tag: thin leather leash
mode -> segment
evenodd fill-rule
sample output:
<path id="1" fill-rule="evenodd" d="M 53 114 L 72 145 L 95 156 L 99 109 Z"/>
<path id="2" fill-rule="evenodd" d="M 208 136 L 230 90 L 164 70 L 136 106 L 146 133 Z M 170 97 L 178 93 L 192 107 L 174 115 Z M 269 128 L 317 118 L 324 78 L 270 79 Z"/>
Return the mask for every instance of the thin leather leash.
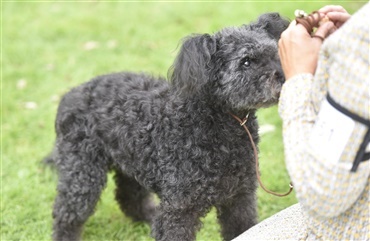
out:
<path id="1" fill-rule="evenodd" d="M 317 11 L 315 11 L 310 14 L 305 13 L 303 10 L 298 10 L 298 8 L 295 12 L 295 17 L 296 15 L 295 21 L 299 24 L 306 28 L 307 32 L 314 38 L 319 38 L 323 42 L 325 38 L 322 36 L 316 35 L 314 29 L 320 26 L 324 23 L 330 21 L 330 20 L 327 16 L 323 16 Z"/>
<path id="2" fill-rule="evenodd" d="M 260 177 L 259 168 L 258 154 L 256 146 L 253 140 L 252 136 L 249 131 L 247 127 L 246 128 L 246 123 L 248 119 L 249 114 L 242 120 L 238 117 L 231 113 L 230 114 L 231 116 L 236 119 L 245 130 L 248 135 L 250 140 L 252 144 L 253 150 L 254 152 L 256 169 L 257 177 L 259 184 L 264 191 L 266 191 L 266 192 L 279 197 L 283 197 L 288 195 L 292 192 L 293 188 L 293 185 L 291 181 L 289 185 L 290 189 L 287 193 L 280 194 L 269 190 L 263 185 L 263 184 Z"/>

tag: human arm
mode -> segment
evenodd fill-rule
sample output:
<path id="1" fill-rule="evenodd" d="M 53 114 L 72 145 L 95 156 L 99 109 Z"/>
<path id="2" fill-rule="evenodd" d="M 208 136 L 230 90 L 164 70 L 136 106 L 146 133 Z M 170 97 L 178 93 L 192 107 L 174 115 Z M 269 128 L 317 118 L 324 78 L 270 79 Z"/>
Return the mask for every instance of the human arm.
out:
<path id="1" fill-rule="evenodd" d="M 297 196 L 303 208 L 312 214 L 327 217 L 336 216 L 350 208 L 363 191 L 364 187 L 369 180 L 370 169 L 368 163 L 363 163 L 356 173 L 351 173 L 348 167 L 351 163 L 366 129 L 357 122 L 351 136 L 351 140 L 347 142 L 340 159 L 336 162 L 329 162 L 312 150 L 310 141 L 319 113 L 322 102 L 329 91 L 337 98 L 350 102 L 355 102 L 357 97 L 369 101 L 368 83 L 366 68 L 361 68 L 356 72 L 350 71 L 355 66 L 362 66 L 368 57 L 353 55 L 365 52 L 369 45 L 368 32 L 362 32 L 367 38 L 367 43 L 355 36 L 348 34 L 348 28 L 335 35 L 335 41 L 331 41 L 323 46 L 319 55 L 319 39 L 311 39 L 300 30 L 299 25 L 293 25 L 288 28 L 288 33 L 283 33 L 279 45 L 279 52 L 284 70 L 287 74 L 287 81 L 284 85 L 279 104 L 279 112 L 283 120 L 283 128 L 285 156 L 288 171 L 295 186 Z M 350 49 L 337 40 L 344 38 L 353 43 Z M 354 87 L 358 88 L 361 97 L 352 94 Z M 357 111 L 366 118 L 366 105 L 363 109 Z M 306 38 L 305 41 L 292 41 L 291 38 Z M 330 32 L 320 32 L 320 27 L 315 34 L 326 33 Z M 312 46 L 307 43 L 311 42 L 317 44 Z M 317 65 L 315 61 L 315 56 L 319 60 Z M 360 20 L 356 19 L 355 27 Z M 338 24 L 333 21 L 332 26 Z M 309 51 L 316 51 L 312 55 Z M 300 65 L 307 66 L 302 69 Z M 361 30 L 366 31 L 366 26 Z"/>

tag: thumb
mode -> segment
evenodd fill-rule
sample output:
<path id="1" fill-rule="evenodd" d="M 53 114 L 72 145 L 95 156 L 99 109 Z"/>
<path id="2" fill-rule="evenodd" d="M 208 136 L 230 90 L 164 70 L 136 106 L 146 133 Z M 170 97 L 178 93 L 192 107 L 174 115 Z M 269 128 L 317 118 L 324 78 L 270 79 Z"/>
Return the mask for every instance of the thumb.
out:
<path id="1" fill-rule="evenodd" d="M 319 36 L 321 36 L 324 40 L 327 37 L 336 30 L 336 28 L 333 22 L 329 21 L 324 23 L 316 30 L 316 31 L 314 35 Z"/>

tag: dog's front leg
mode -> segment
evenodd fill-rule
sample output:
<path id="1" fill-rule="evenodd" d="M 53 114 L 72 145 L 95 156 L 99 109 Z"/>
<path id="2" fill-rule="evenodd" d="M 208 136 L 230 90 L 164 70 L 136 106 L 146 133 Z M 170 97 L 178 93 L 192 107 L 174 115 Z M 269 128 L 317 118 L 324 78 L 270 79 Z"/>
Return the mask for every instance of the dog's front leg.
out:
<path id="1" fill-rule="evenodd" d="M 158 241 L 188 241 L 195 240 L 196 232 L 200 229 L 201 225 L 200 218 L 205 214 L 207 210 L 201 210 L 197 207 L 179 207 L 175 207 L 169 203 L 165 204 L 161 203 L 155 218 L 152 228 L 152 236 Z"/>
<path id="2" fill-rule="evenodd" d="M 216 206 L 217 210 L 218 218 L 221 226 L 221 230 L 224 240 L 231 240 L 239 235 L 257 223 L 257 213 L 256 198 L 254 193 L 244 193 L 235 196 L 227 201 L 221 205 Z"/>

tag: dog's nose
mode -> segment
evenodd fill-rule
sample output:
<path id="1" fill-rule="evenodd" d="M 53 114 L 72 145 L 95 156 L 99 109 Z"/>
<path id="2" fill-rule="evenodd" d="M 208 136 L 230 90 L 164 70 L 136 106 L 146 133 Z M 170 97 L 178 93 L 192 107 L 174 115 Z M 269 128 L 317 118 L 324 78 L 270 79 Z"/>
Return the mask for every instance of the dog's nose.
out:
<path id="1" fill-rule="evenodd" d="M 286 82 L 285 81 L 285 76 L 280 62 L 279 57 L 280 56 L 276 55 L 276 59 L 274 59 L 275 61 L 271 60 L 273 61 L 270 62 L 274 69 L 273 76 L 275 77 L 272 77 L 282 83 Z"/>
<path id="2" fill-rule="evenodd" d="M 273 74 L 273 79 L 279 81 L 280 83 L 284 83 L 285 81 L 285 77 L 283 71 L 280 69 L 276 70 L 275 70 Z"/>
<path id="3" fill-rule="evenodd" d="M 283 71 L 281 71 L 283 70 L 279 71 L 279 79 L 281 83 L 284 83 L 285 81 L 285 76 Z"/>

